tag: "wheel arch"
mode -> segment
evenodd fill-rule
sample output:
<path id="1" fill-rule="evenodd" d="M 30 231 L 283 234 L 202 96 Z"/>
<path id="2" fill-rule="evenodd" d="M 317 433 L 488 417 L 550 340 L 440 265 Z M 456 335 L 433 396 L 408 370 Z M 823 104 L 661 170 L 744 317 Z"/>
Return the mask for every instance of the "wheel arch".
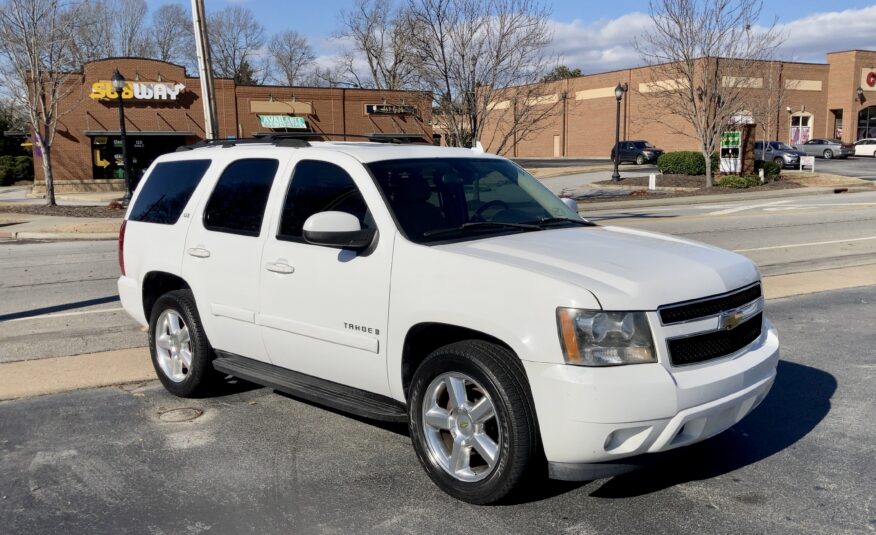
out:
<path id="1" fill-rule="evenodd" d="M 518 358 L 517 353 L 509 344 L 494 336 L 484 332 L 458 325 L 436 322 L 423 322 L 412 326 L 406 334 L 402 350 L 401 365 L 401 373 L 402 387 L 406 399 L 408 395 L 408 390 L 415 371 L 423 360 L 436 349 L 452 343 L 467 340 L 480 340 L 492 343 L 505 348 Z M 524 378 L 528 383 L 525 372 L 521 364 L 520 368 Z"/>
<path id="2" fill-rule="evenodd" d="M 143 279 L 142 292 L 142 299 L 144 314 L 148 321 L 151 316 L 151 310 L 157 300 L 166 293 L 177 290 L 191 289 L 190 285 L 182 278 L 177 275 L 162 271 L 149 271 Z"/>

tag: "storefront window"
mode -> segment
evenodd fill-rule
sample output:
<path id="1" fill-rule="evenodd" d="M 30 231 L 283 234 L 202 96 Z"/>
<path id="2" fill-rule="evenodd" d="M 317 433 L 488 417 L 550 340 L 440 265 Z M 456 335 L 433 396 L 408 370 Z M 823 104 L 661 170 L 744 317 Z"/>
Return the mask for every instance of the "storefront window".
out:
<path id="1" fill-rule="evenodd" d="M 132 178 L 135 184 L 153 161 L 160 155 L 175 151 L 178 147 L 187 143 L 187 136 L 165 135 L 139 136 L 135 134 L 127 136 L 128 151 L 131 162 L 131 170 Z M 96 135 L 91 137 L 92 143 L 92 153 L 93 175 L 94 179 L 124 179 L 124 165 L 122 148 L 120 136 L 105 135 L 107 136 Z"/>
<path id="2" fill-rule="evenodd" d="M 812 120 L 811 114 L 806 114 L 799 112 L 791 115 L 790 136 L 790 143 L 791 145 L 807 143 L 811 138 Z"/>
<path id="3" fill-rule="evenodd" d="M 868 138 L 876 138 L 876 106 L 871 106 L 861 110 L 858 115 L 857 140 Z"/>

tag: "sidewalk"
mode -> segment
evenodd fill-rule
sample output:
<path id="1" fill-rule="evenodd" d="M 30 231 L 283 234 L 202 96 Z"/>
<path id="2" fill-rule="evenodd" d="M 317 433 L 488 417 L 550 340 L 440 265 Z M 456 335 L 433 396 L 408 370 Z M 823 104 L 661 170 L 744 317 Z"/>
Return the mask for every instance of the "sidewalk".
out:
<path id="1" fill-rule="evenodd" d="M 122 218 L 97 218 L 75 217 L 47 216 L 31 214 L 5 213 L 0 210 L 0 238 L 20 240 L 32 239 L 38 240 L 117 240 Z"/>

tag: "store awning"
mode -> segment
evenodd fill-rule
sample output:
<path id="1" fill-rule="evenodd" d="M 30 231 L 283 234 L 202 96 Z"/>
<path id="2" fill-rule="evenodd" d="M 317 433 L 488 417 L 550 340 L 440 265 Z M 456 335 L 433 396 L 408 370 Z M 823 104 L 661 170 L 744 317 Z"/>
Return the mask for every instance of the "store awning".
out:
<path id="1" fill-rule="evenodd" d="M 194 132 L 188 131 L 127 131 L 126 136 L 195 136 Z M 109 131 L 88 130 L 84 131 L 86 136 L 119 136 L 121 131 Z"/>

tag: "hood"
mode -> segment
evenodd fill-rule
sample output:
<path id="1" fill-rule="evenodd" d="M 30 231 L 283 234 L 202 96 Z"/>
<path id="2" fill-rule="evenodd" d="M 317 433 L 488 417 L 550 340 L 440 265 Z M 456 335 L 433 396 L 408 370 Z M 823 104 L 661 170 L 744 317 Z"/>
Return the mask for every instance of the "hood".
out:
<path id="1" fill-rule="evenodd" d="M 757 281 L 760 275 L 753 263 L 745 257 L 716 247 L 671 236 L 620 227 L 598 227 L 561 229 L 525 233 L 439 246 L 442 250 L 512 266 L 566 282 L 590 291 L 605 310 L 654 310 L 662 305 L 704 297 L 729 291 Z M 527 284 L 522 279 L 511 284 Z"/>

